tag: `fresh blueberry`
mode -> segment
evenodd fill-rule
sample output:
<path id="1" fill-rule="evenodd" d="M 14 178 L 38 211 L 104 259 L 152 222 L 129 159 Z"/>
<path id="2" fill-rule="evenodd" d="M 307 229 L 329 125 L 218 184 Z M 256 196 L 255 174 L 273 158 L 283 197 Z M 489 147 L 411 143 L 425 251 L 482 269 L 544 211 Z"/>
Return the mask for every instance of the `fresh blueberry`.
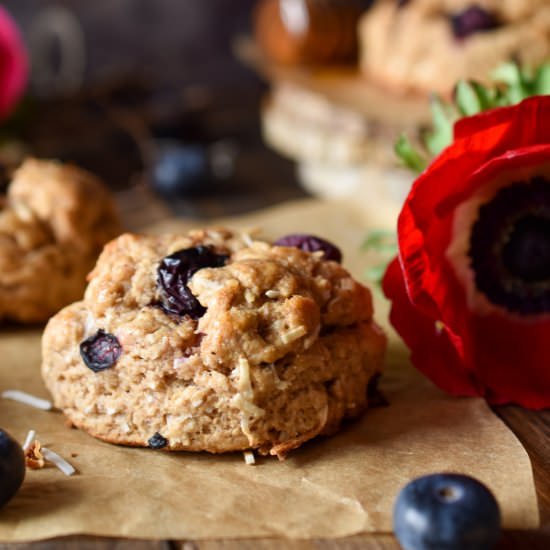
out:
<path id="1" fill-rule="evenodd" d="M 451 26 L 454 34 L 457 39 L 462 39 L 474 33 L 488 31 L 497 28 L 499 24 L 495 16 L 481 7 L 475 4 L 460 12 L 455 14 L 450 17 Z"/>
<path id="2" fill-rule="evenodd" d="M 0 508 L 8 502 L 16 493 L 24 480 L 25 474 L 25 459 L 23 451 L 19 443 L 6 432 L 0 428 Z"/>
<path id="3" fill-rule="evenodd" d="M 157 283 L 161 292 L 161 301 L 159 305 L 165 312 L 179 317 L 187 315 L 194 319 L 198 319 L 205 313 L 205 309 L 192 294 L 187 284 L 192 275 L 201 268 L 210 267 L 222 267 L 227 260 L 227 256 L 215 253 L 212 248 L 205 246 L 197 246 L 178 251 L 171 255 L 166 257 L 160 262 L 157 272 Z"/>
<path id="4" fill-rule="evenodd" d="M 183 196 L 187 194 L 200 192 L 210 184 L 210 171 L 208 153 L 207 149 L 200 145 L 191 145 L 169 140 L 167 143 L 159 143 L 151 174 L 153 186 L 159 193 L 168 197 Z"/>
<path id="5" fill-rule="evenodd" d="M 116 336 L 99 329 L 96 334 L 84 340 L 80 345 L 80 354 L 86 366 L 96 373 L 114 366 L 122 352 L 122 348 Z"/>
<path id="6" fill-rule="evenodd" d="M 459 474 L 435 474 L 417 478 L 404 487 L 399 494 L 394 508 L 393 517 L 394 532 L 404 550 L 486 550 L 492 548 L 496 543 L 500 533 L 500 514 L 498 505 L 490 490 L 478 481 L 468 476 Z"/>
<path id="7" fill-rule="evenodd" d="M 290 234 L 275 241 L 274 245 L 299 248 L 299 249 L 309 252 L 324 251 L 324 259 L 339 262 L 342 260 L 342 255 L 339 249 L 331 243 L 319 237 L 307 234 Z"/>

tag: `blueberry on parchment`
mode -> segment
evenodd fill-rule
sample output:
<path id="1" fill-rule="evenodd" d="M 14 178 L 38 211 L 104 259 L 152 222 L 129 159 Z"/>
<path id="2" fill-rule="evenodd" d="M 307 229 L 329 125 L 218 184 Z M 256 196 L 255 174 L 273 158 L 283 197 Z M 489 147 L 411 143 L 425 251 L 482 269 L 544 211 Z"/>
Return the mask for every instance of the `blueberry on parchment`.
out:
<path id="1" fill-rule="evenodd" d="M 399 494 L 394 507 L 393 520 L 394 532 L 404 550 L 485 550 L 493 548 L 500 536 L 500 513 L 498 505 L 494 497 L 487 487 L 475 479 L 465 475 L 448 473 L 428 475 L 415 479 L 403 488 Z"/>
<path id="2" fill-rule="evenodd" d="M 8 502 L 16 493 L 24 480 L 25 474 L 25 459 L 23 451 L 19 443 L 6 432 L 0 428 L 0 508 Z"/>

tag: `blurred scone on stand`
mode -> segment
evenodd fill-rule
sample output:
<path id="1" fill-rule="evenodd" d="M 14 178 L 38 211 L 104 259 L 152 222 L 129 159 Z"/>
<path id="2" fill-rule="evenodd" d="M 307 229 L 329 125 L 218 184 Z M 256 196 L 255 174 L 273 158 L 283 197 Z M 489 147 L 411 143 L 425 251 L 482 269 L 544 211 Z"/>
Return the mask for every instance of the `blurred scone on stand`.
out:
<path id="1" fill-rule="evenodd" d="M 271 82 L 271 92 L 263 105 L 261 115 L 263 135 L 267 144 L 283 155 L 296 161 L 299 181 L 308 191 L 320 196 L 385 201 L 396 212 L 410 187 L 413 177 L 401 168 L 394 152 L 394 143 L 403 132 L 413 139 L 419 138 L 430 125 L 429 95 L 435 93 L 451 99 L 456 82 L 460 79 L 488 82 L 492 71 L 504 62 L 517 61 L 528 66 L 539 64 L 550 56 L 550 4 L 543 0 L 518 1 L 514 0 L 379 0 L 372 2 L 337 0 L 261 0 L 256 7 L 254 45 L 241 49 L 242 57 Z"/>
<path id="2" fill-rule="evenodd" d="M 282 155 L 295 161 L 299 183 L 309 192 L 322 197 L 335 198 L 361 197 L 367 200 L 372 197 L 385 202 L 393 209 L 399 204 L 411 181 L 410 175 L 399 167 L 394 159 L 393 143 L 402 132 L 412 132 L 429 120 L 429 109 L 416 97 L 396 100 L 387 108 L 387 94 L 368 83 L 359 73 L 360 42 L 357 30 L 361 18 L 371 10 L 372 1 L 344 0 L 259 0 L 254 15 L 254 43 L 242 45 L 239 49 L 240 57 L 270 81 L 271 89 L 261 108 L 262 133 L 267 144 Z"/>

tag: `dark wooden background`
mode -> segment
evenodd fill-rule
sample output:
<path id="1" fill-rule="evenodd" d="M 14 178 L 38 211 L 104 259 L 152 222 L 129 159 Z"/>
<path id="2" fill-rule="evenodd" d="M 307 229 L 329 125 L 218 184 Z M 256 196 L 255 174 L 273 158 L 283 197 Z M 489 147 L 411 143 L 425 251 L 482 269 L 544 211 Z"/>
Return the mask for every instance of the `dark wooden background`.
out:
<path id="1" fill-rule="evenodd" d="M 259 125 L 260 106 L 268 87 L 257 75 L 236 60 L 232 52 L 232 39 L 250 31 L 253 0 L 9 0 L 5 4 L 20 25 L 34 61 L 29 90 L 31 98 L 15 128 L 18 135 L 34 155 L 72 161 L 100 175 L 115 190 L 148 184 L 156 144 L 162 139 L 173 139 L 186 143 L 197 143 L 207 147 L 220 142 L 228 143 L 235 150 L 234 171 L 228 178 L 212 182 L 203 191 L 170 199 L 170 207 L 177 215 L 198 218 L 241 213 L 306 194 L 297 183 L 293 164 L 270 151 L 262 144 Z M 63 86 L 64 78 L 54 78 L 63 63 L 60 51 L 72 41 L 83 42 L 83 73 L 75 76 L 78 86 Z M 50 78 L 35 78 L 40 62 Z"/>
<path id="2" fill-rule="evenodd" d="M 250 27 L 250 11 L 256 0 L 7 0 L 3 2 L 19 23 L 29 43 L 34 30 L 51 10 L 59 8 L 73 14 L 80 24 L 83 32 L 86 52 L 85 81 L 95 83 L 124 75 L 142 75 L 159 85 L 175 85 L 207 83 L 211 85 L 241 85 L 250 75 L 231 55 L 230 43 L 235 34 L 247 32 Z"/>

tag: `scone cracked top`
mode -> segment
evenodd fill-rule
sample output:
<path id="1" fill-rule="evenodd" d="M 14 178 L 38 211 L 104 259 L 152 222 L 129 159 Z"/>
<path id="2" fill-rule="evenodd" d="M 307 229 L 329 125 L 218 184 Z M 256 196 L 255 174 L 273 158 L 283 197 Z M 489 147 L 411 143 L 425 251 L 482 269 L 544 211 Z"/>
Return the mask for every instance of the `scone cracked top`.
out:
<path id="1" fill-rule="evenodd" d="M 5 196 L 0 199 L 0 321 L 35 322 L 44 321 L 64 306 L 82 297 L 86 284 L 86 275 L 92 268 L 105 243 L 121 232 L 110 195 L 99 180 L 90 174 L 78 168 L 53 161 L 29 159 L 17 170 Z"/>
<path id="2" fill-rule="evenodd" d="M 254 449 L 281 457 L 311 438 L 336 431 L 343 418 L 357 416 L 367 405 L 367 384 L 381 369 L 386 339 L 372 319 L 373 312 L 370 291 L 354 280 L 337 261 L 340 253 L 326 242 L 297 235 L 273 245 L 225 229 L 193 230 L 186 235 L 142 236 L 126 234 L 107 244 L 93 272 L 83 301 L 68 306 L 49 321 L 43 337 L 43 378 L 55 401 L 74 425 L 99 438 L 113 443 L 176 450 L 220 452 Z"/>

